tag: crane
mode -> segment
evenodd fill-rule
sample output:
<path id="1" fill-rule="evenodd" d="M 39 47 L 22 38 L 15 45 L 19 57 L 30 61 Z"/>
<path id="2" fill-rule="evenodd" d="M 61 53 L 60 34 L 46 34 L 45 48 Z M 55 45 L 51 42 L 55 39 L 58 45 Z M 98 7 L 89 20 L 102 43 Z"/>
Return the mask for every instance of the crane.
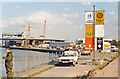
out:
<path id="1" fill-rule="evenodd" d="M 23 25 L 25 26 L 23 27 L 28 27 L 28 38 L 30 38 L 30 29 L 32 28 L 41 29 L 36 27 L 31 27 L 31 25 L 29 23 L 28 26 Z"/>
<path id="2" fill-rule="evenodd" d="M 43 34 L 43 38 L 45 38 L 45 32 L 46 26 L 47 14 L 45 20 L 44 25 L 44 29 Z"/>

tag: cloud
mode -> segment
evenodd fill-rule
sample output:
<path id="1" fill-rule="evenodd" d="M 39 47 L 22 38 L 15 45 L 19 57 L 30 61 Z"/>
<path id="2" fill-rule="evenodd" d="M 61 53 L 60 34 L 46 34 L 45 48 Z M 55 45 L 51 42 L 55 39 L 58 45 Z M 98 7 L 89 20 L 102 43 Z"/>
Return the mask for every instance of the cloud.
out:
<path id="1" fill-rule="evenodd" d="M 91 4 L 90 0 L 89 2 L 82 2 L 83 5 L 90 5 Z"/>
<path id="2" fill-rule="evenodd" d="M 62 14 L 63 17 L 72 18 L 78 18 L 79 17 L 79 13 L 71 14 L 64 14 L 66 13 Z"/>
<path id="3" fill-rule="evenodd" d="M 69 10 L 69 8 L 64 8 L 64 10 Z"/>
<path id="4" fill-rule="evenodd" d="M 7 21 L 0 21 L 0 27 L 7 27 L 8 25 Z"/>
<path id="5" fill-rule="evenodd" d="M 77 14 L 71 14 L 57 15 L 59 14 L 55 15 L 57 14 L 52 14 L 42 11 L 39 12 L 35 12 L 37 13 L 30 14 L 27 16 L 22 16 L 11 18 L 5 21 L 1 22 L 2 26 L 3 27 L 7 27 L 8 25 L 12 25 L 12 26 L 16 25 L 20 24 L 18 25 L 23 25 L 27 23 L 31 23 L 36 24 L 34 23 L 38 24 L 37 23 L 43 24 L 46 16 L 47 14 L 47 24 L 52 24 L 53 25 L 59 23 L 63 23 L 72 24 L 72 21 L 67 19 L 66 17 L 76 18 L 80 15 L 76 13 Z"/>
<path id="6" fill-rule="evenodd" d="M 114 12 L 109 12 L 109 14 L 114 15 L 116 13 Z"/>

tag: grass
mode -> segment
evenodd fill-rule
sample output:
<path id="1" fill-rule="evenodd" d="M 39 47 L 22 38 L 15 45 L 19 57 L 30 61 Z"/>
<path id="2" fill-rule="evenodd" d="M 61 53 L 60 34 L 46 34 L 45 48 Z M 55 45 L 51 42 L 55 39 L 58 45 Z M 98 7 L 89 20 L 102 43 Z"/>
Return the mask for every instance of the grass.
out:
<path id="1" fill-rule="evenodd" d="M 118 53 L 114 55 L 111 59 L 111 60 L 104 62 L 101 66 L 100 64 L 97 68 L 101 70 L 102 69 L 115 59 L 119 56 L 120 56 L 120 53 Z"/>

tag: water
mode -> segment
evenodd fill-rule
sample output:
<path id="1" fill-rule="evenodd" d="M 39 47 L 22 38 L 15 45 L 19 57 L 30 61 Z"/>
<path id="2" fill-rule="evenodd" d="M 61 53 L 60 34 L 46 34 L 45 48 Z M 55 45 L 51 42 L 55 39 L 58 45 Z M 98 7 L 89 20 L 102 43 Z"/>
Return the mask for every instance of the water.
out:
<path id="1" fill-rule="evenodd" d="M 39 65 L 42 63 L 46 63 L 50 61 L 55 58 L 55 54 L 51 55 L 53 54 L 47 54 L 49 53 L 35 51 L 23 50 L 19 50 L 11 49 L 12 52 L 13 50 L 13 56 L 14 58 L 13 65 L 14 63 L 13 70 L 15 73 L 18 72 L 22 71 L 23 70 L 28 66 L 30 68 L 34 67 L 34 65 L 38 66 Z M 5 77 L 6 76 L 6 72 L 4 64 L 5 64 L 5 60 L 2 60 L 0 59 L 1 62 L 0 63 L 2 66 L 1 68 L 0 66 L 0 71 L 2 71 L 2 77 Z M 6 54 L 5 48 L 0 48 L 0 51 L 3 51 L 1 52 L 0 53 L 2 53 L 2 55 L 0 55 L 0 57 L 5 56 L 6 56 L 7 52 Z"/>

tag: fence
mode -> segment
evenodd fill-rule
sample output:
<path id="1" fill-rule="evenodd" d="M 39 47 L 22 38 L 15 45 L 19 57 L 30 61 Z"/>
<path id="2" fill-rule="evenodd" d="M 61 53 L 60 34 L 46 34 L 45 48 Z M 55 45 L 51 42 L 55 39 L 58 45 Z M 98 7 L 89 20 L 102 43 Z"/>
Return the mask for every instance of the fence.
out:
<path id="1" fill-rule="evenodd" d="M 32 68 L 34 68 L 38 66 L 43 66 L 48 63 L 52 61 L 55 61 L 59 56 L 60 55 L 62 54 L 60 53 L 55 52 L 57 53 L 51 53 L 47 52 L 49 53 L 39 54 L 41 55 L 29 56 L 30 55 L 26 56 L 17 56 L 13 58 L 13 70 L 14 74 L 17 72 L 22 72 L 20 71 L 26 70 Z"/>

